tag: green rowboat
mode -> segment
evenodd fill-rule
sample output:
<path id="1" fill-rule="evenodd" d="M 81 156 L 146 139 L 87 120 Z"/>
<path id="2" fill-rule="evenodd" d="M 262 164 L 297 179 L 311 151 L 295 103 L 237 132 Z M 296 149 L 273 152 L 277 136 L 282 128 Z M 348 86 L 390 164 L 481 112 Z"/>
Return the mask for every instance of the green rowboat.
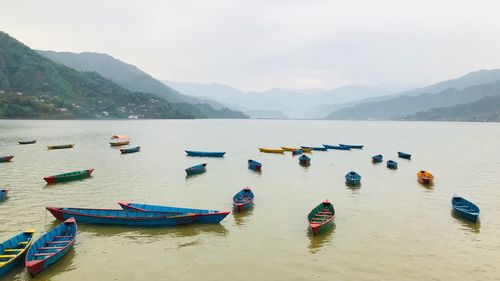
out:
<path id="1" fill-rule="evenodd" d="M 311 230 L 313 235 L 317 235 L 323 232 L 328 229 L 332 226 L 335 215 L 335 210 L 333 206 L 330 201 L 326 200 L 317 206 L 309 213 L 308 218 Z"/>
<path id="2" fill-rule="evenodd" d="M 56 175 L 47 177 L 44 177 L 44 179 L 47 183 L 51 183 L 64 182 L 82 179 L 90 176 L 94 169 L 89 169 L 87 170 L 77 171 L 73 172 Z"/>

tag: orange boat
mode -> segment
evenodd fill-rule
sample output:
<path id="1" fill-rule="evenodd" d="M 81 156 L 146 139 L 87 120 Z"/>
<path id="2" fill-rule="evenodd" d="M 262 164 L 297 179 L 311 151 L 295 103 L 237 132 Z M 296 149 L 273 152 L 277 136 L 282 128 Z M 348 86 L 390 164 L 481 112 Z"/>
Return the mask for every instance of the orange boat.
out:
<path id="1" fill-rule="evenodd" d="M 285 151 L 284 149 L 280 148 L 259 148 L 260 151 L 266 153 L 284 153 Z"/>
<path id="2" fill-rule="evenodd" d="M 422 170 L 417 173 L 417 175 L 418 181 L 422 184 L 429 185 L 433 183 L 434 177 L 431 173 L 423 170 Z"/>

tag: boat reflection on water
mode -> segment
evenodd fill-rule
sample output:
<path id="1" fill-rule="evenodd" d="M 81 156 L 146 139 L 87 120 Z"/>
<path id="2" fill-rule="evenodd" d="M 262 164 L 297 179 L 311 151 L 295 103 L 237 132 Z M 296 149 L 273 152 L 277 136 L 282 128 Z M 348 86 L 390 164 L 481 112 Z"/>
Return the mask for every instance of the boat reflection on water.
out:
<path id="1" fill-rule="evenodd" d="M 477 222 L 473 223 L 475 222 L 468 221 L 464 219 L 458 215 L 452 210 L 451 211 L 451 216 L 454 217 L 458 224 L 459 223 L 461 225 L 461 229 L 469 231 L 473 233 L 478 233 L 480 232 L 481 222 L 480 218 L 478 218 Z"/>
<path id="2" fill-rule="evenodd" d="M 253 214 L 254 206 L 252 206 L 252 207 L 242 212 L 237 212 L 233 210 L 232 214 L 234 218 L 235 224 L 235 225 L 240 226 L 246 225 L 247 221 L 248 221 L 247 219 L 251 217 Z"/>
<path id="3" fill-rule="evenodd" d="M 331 227 L 318 235 L 314 236 L 311 230 L 308 226 L 307 231 L 307 235 L 309 238 L 310 242 L 308 247 L 310 252 L 310 253 L 314 254 L 319 252 L 324 245 L 327 245 L 332 243 L 336 226 L 335 222 L 333 222 Z"/>
<path id="4" fill-rule="evenodd" d="M 103 237 L 118 236 L 137 241 L 140 243 L 148 243 L 148 238 L 152 238 L 155 240 L 162 236 L 177 237 L 185 237 L 201 235 L 227 236 L 229 232 L 222 224 L 195 224 L 183 225 L 172 227 L 153 227 L 149 228 L 145 227 L 106 226 L 83 224 L 79 224 L 79 232 L 83 233 L 84 232 L 97 237 Z"/>

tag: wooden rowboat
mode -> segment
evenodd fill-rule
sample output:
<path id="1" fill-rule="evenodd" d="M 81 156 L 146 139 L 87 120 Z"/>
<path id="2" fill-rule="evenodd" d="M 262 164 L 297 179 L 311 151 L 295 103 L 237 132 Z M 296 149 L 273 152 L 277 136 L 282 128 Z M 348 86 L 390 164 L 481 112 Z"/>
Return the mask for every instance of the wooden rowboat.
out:
<path id="1" fill-rule="evenodd" d="M 203 173 L 206 171 L 206 167 L 207 163 L 203 163 L 203 164 L 196 165 L 188 168 L 186 169 L 185 170 L 188 176 L 189 175 L 193 175 Z"/>
<path id="2" fill-rule="evenodd" d="M 388 160 L 386 164 L 387 166 L 387 168 L 392 169 L 396 169 L 398 168 L 398 164 L 397 162 L 392 160 Z"/>
<path id="3" fill-rule="evenodd" d="M 281 154 L 285 152 L 285 150 L 281 148 L 259 148 L 260 152 L 267 153 L 281 153 Z"/>
<path id="4" fill-rule="evenodd" d="M 44 179 L 47 183 L 51 184 L 52 183 L 65 182 L 82 179 L 86 178 L 90 176 L 94 170 L 93 168 L 90 169 L 66 173 L 52 176 L 44 177 Z"/>
<path id="5" fill-rule="evenodd" d="M 8 189 L 4 189 L 0 190 L 0 201 L 2 201 L 6 199 L 9 191 L 10 191 L 9 187 Z"/>
<path id="6" fill-rule="evenodd" d="M 282 150 L 292 152 L 301 148 L 298 147 L 281 147 L 281 149 L 284 149 Z"/>
<path id="7" fill-rule="evenodd" d="M 36 143 L 36 140 L 31 140 L 29 141 L 19 141 L 17 142 L 21 145 L 33 144 Z"/>
<path id="8" fill-rule="evenodd" d="M 398 152 L 398 157 L 401 158 L 410 160 L 411 158 L 411 154 L 406 153 L 402 152 Z"/>
<path id="9" fill-rule="evenodd" d="M 11 159 L 15 156 L 0 156 L 0 162 L 7 162 L 11 161 Z"/>
<path id="10" fill-rule="evenodd" d="M 353 171 L 349 171 L 345 176 L 346 184 L 349 185 L 353 186 L 360 185 L 361 177 L 359 174 Z"/>
<path id="11" fill-rule="evenodd" d="M 434 177 L 431 173 L 423 170 L 422 170 L 417 173 L 417 178 L 420 183 L 426 185 L 430 185 L 433 183 Z"/>
<path id="12" fill-rule="evenodd" d="M 463 218 L 472 222 L 477 222 L 478 218 L 479 218 L 480 211 L 479 207 L 470 201 L 462 197 L 458 196 L 453 196 L 451 201 L 453 210 L 457 215 Z"/>
<path id="13" fill-rule="evenodd" d="M 233 204 L 234 208 L 237 212 L 241 212 L 246 210 L 252 207 L 253 206 L 254 196 L 253 192 L 249 189 L 251 188 L 246 187 L 233 196 Z"/>
<path id="14" fill-rule="evenodd" d="M 379 155 L 372 156 L 372 163 L 379 163 L 383 161 L 383 156 L 379 154 Z"/>
<path id="15" fill-rule="evenodd" d="M 305 149 L 310 149 L 314 151 L 327 151 L 327 148 L 325 147 L 318 147 L 306 146 L 302 146 L 300 147 L 304 150 Z"/>
<path id="16" fill-rule="evenodd" d="M 257 171 L 261 171 L 262 164 L 261 163 L 254 160 L 250 160 L 252 159 L 248 160 L 248 168 L 251 170 Z"/>
<path id="17" fill-rule="evenodd" d="M 197 216 L 195 223 L 218 223 L 224 219 L 230 212 L 226 211 L 212 210 L 201 209 L 185 208 L 166 206 L 151 205 L 145 204 L 133 203 L 119 202 L 119 204 L 123 210 L 130 211 L 138 211 L 142 212 L 146 211 L 161 212 L 167 213 L 174 216 L 179 215 L 196 214 Z"/>
<path id="18" fill-rule="evenodd" d="M 77 225 L 74 218 L 70 218 L 65 221 L 42 236 L 37 240 L 33 244 L 28 250 L 25 261 L 25 265 L 28 270 L 29 274 L 33 277 L 47 268 L 56 262 L 64 256 L 74 244 L 77 233 Z"/>
<path id="19" fill-rule="evenodd" d="M 114 141 L 109 143 L 110 145 L 110 146 L 114 147 L 118 146 L 122 146 L 130 144 L 130 141 L 128 140 L 117 140 L 119 141 Z"/>
<path id="20" fill-rule="evenodd" d="M 334 207 L 329 200 L 325 200 L 313 209 L 308 215 L 308 219 L 310 228 L 313 234 L 313 235 L 317 235 L 323 232 L 328 229 L 333 225 L 333 221 L 335 216 L 335 211 Z"/>
<path id="21" fill-rule="evenodd" d="M 73 148 L 74 146 L 74 144 L 66 144 L 62 145 L 50 145 L 46 147 L 50 150 L 55 149 L 66 149 Z"/>
<path id="22" fill-rule="evenodd" d="M 22 262 L 27 251 L 30 247 L 32 243 L 32 240 L 35 230 L 33 227 L 1 243 L 0 244 L 0 278 L 6 273 L 21 262 Z"/>
<path id="23" fill-rule="evenodd" d="M 121 154 L 135 153 L 140 151 L 140 146 L 135 147 L 122 149 L 120 149 Z"/>
<path id="24" fill-rule="evenodd" d="M 324 147 L 328 149 L 341 150 L 351 150 L 351 147 L 350 146 L 334 145 L 329 145 L 323 144 Z"/>
<path id="25" fill-rule="evenodd" d="M 226 152 L 217 152 L 199 151 L 195 151 L 185 150 L 187 156 L 202 157 L 224 157 L 224 156 Z"/>
<path id="26" fill-rule="evenodd" d="M 310 164 L 311 158 L 305 155 L 301 155 L 299 158 L 299 164 L 303 166 L 309 166 Z"/>
<path id="27" fill-rule="evenodd" d="M 153 227 L 162 227 L 189 224 L 195 221 L 198 215 L 194 214 L 189 214 L 172 216 L 162 212 L 148 212 L 126 211 L 119 209 L 115 210 L 111 209 L 97 209 L 75 208 L 68 208 L 46 207 L 46 208 L 57 220 L 64 220 L 73 217 L 79 223 L 97 224 L 106 225 L 123 225 L 130 226 Z"/>
<path id="28" fill-rule="evenodd" d="M 338 144 L 341 146 L 347 146 L 351 148 L 352 149 L 363 149 L 364 145 L 358 145 L 342 144 Z"/>

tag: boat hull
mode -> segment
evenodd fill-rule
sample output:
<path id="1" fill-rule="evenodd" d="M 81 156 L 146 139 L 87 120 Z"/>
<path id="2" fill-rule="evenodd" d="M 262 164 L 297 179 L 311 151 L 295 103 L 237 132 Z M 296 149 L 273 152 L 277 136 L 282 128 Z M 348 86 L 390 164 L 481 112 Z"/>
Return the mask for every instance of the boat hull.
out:
<path id="1" fill-rule="evenodd" d="M 248 160 L 248 168 L 251 170 L 257 171 L 261 171 L 262 164 L 261 163 L 254 160 Z"/>
<path id="2" fill-rule="evenodd" d="M 313 151 L 327 151 L 327 148 L 325 147 L 312 147 L 306 146 L 302 146 L 300 147 L 304 150 L 305 148 L 306 150 L 309 149 Z"/>
<path id="3" fill-rule="evenodd" d="M 135 148 L 121 149 L 120 150 L 121 154 L 126 154 L 139 152 L 140 151 L 140 147 L 133 147 Z"/>
<path id="4" fill-rule="evenodd" d="M 65 145 L 56 145 L 48 146 L 46 147 L 50 150 L 59 149 L 66 149 L 73 148 L 74 146 L 74 144 L 69 144 Z"/>
<path id="5" fill-rule="evenodd" d="M 259 148 L 259 151 L 265 153 L 273 153 L 282 154 L 286 151 L 284 149 L 280 148 Z"/>
<path id="6" fill-rule="evenodd" d="M 109 142 L 110 146 L 114 147 L 127 145 L 131 142 L 129 141 L 118 141 L 116 142 L 111 142 L 110 143 Z"/>
<path id="7" fill-rule="evenodd" d="M 36 140 L 32 140 L 34 141 L 21 141 L 17 142 L 21 145 L 34 144 L 36 143 Z"/>
<path id="8" fill-rule="evenodd" d="M 0 157 L 0 162 L 10 162 L 11 160 L 14 156 L 4 156 Z"/>
<path id="9" fill-rule="evenodd" d="M 386 165 L 388 167 L 386 168 L 392 169 L 394 170 L 398 168 L 398 166 L 397 162 L 391 161 L 392 160 L 388 161 Z"/>
<path id="10" fill-rule="evenodd" d="M 65 220 L 73 216 L 78 223 L 98 224 L 105 225 L 119 225 L 145 227 L 162 227 L 189 224 L 195 221 L 197 217 L 195 214 L 172 216 L 159 212 L 131 212 L 120 210 L 94 209 L 72 208 L 64 208 L 48 207 L 46 208 L 57 220 Z"/>
<path id="11" fill-rule="evenodd" d="M 411 154 L 404 153 L 402 152 L 398 152 L 398 157 L 401 158 L 409 160 L 411 160 Z"/>
<path id="12" fill-rule="evenodd" d="M 332 227 L 335 216 L 335 210 L 332 204 L 327 200 L 321 203 L 312 210 L 308 215 L 309 226 L 311 231 L 314 236 L 318 235 L 324 232 Z"/>
<path id="13" fill-rule="evenodd" d="M 224 157 L 224 156 L 226 152 L 211 152 L 197 151 L 193 151 L 187 150 L 185 151 L 187 155 L 187 156 L 198 157 Z"/>
<path id="14" fill-rule="evenodd" d="M 346 146 L 351 148 L 352 149 L 363 149 L 364 145 L 356 145 L 342 144 L 338 144 L 341 146 Z"/>
<path id="15" fill-rule="evenodd" d="M 119 202 L 119 204 L 124 210 L 133 211 L 144 211 L 163 212 L 175 215 L 192 214 L 196 214 L 197 216 L 195 223 L 220 223 L 230 212 L 225 211 L 211 210 L 200 209 L 184 208 L 165 206 L 151 205 L 145 204 L 131 203 Z"/>
<path id="16" fill-rule="evenodd" d="M 194 166 L 190 167 L 186 169 L 185 170 L 188 176 L 189 175 L 193 175 L 200 174 L 206 172 L 206 167 L 207 163 L 203 163 L 205 164 L 201 164 Z"/>
<path id="17" fill-rule="evenodd" d="M 77 172 L 62 174 L 54 176 L 44 177 L 44 180 L 49 184 L 72 181 L 84 179 L 90 177 L 94 169 L 87 169 L 89 170 L 85 170 Z M 74 173 L 78 173 L 79 174 L 70 175 Z M 69 176 L 64 176 L 67 175 Z"/>
<path id="18" fill-rule="evenodd" d="M 466 199 L 458 196 L 453 196 L 451 201 L 453 210 L 455 214 L 464 219 L 475 223 L 477 222 L 479 218 L 480 210 L 478 206 Z"/>
<path id="19" fill-rule="evenodd" d="M 328 149 L 341 150 L 351 150 L 351 147 L 350 146 L 346 146 L 338 145 L 340 146 L 330 145 L 326 145 L 324 144 L 323 146 Z"/>
<path id="20" fill-rule="evenodd" d="M 0 201 L 1 201 L 5 200 L 8 196 L 8 191 L 9 193 L 10 189 L 3 189 L 5 190 L 0 190 Z"/>
<path id="21" fill-rule="evenodd" d="M 254 195 L 252 191 L 248 188 L 245 188 L 233 196 L 233 206 L 235 211 L 238 212 L 242 212 L 249 209 L 253 207 Z"/>

